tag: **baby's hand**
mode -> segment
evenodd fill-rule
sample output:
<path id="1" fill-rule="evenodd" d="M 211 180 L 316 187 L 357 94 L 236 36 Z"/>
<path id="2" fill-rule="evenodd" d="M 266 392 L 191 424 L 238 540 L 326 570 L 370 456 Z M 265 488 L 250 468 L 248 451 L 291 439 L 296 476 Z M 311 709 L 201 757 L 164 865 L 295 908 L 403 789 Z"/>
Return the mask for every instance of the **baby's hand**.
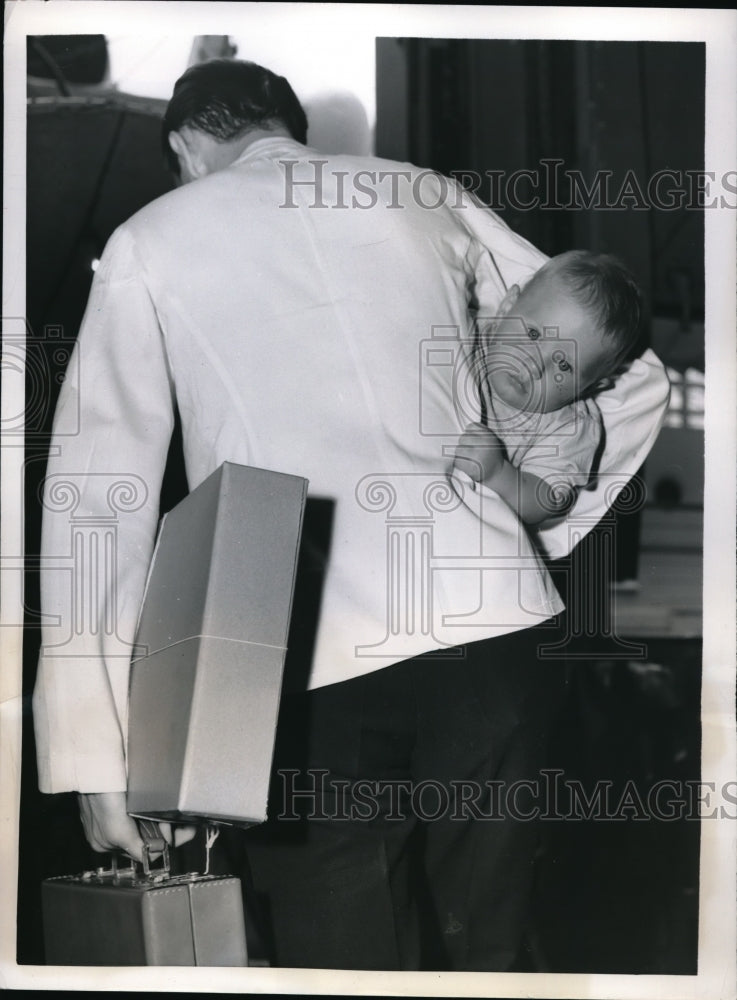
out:
<path id="1" fill-rule="evenodd" d="M 505 451 L 504 446 L 496 434 L 483 424 L 473 423 L 467 426 L 459 441 L 454 458 L 454 467 L 466 473 L 475 482 L 491 480 L 502 468 L 505 460 Z"/>

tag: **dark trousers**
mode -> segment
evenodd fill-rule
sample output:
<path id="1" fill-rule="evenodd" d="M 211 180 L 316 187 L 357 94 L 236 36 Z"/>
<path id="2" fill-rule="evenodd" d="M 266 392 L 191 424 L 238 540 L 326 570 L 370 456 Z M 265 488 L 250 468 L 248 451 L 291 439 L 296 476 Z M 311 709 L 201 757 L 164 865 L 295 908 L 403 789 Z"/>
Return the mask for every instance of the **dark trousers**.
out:
<path id="1" fill-rule="evenodd" d="M 547 627 L 520 632 L 435 655 L 415 658 L 359 678 L 282 699 L 268 822 L 245 833 L 246 852 L 276 966 L 348 969 L 438 969 L 503 971 L 513 966 L 522 940 L 529 903 L 539 828 L 532 818 L 548 730 L 563 691 L 564 671 L 561 661 L 538 659 L 538 644 L 556 641 L 557 632 Z"/>

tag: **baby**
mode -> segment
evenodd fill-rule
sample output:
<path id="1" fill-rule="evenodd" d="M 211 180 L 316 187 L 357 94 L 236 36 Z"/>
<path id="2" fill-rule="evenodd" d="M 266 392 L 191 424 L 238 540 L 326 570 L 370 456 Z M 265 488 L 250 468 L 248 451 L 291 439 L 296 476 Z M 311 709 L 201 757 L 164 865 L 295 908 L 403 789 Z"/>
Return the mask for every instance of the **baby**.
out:
<path id="1" fill-rule="evenodd" d="M 603 438 L 603 424 L 594 394 L 611 386 L 617 373 L 633 355 L 638 341 L 641 312 L 641 295 L 630 273 L 612 256 L 572 250 L 550 259 L 521 290 L 515 285 L 508 290 L 491 325 L 479 331 L 475 351 L 476 382 L 481 398 L 482 422 L 469 425 L 459 441 L 454 460 L 455 468 L 496 491 L 517 513 L 528 526 L 566 514 L 580 489 L 590 479 Z"/>

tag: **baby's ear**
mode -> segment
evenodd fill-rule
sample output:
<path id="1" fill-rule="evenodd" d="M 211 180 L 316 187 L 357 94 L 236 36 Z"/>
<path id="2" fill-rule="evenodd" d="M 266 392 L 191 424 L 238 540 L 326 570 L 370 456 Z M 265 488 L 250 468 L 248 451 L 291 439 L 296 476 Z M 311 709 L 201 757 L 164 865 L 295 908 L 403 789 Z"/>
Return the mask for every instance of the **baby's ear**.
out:
<path id="1" fill-rule="evenodd" d="M 586 395 L 593 395 L 610 389 L 614 387 L 616 380 L 615 376 L 607 376 L 598 380 L 588 388 Z"/>
<path id="2" fill-rule="evenodd" d="M 626 372 L 629 369 L 631 362 L 627 361 L 620 364 L 611 374 L 604 376 L 595 382 L 586 392 L 587 396 L 608 390 L 614 387 L 619 376 Z"/>

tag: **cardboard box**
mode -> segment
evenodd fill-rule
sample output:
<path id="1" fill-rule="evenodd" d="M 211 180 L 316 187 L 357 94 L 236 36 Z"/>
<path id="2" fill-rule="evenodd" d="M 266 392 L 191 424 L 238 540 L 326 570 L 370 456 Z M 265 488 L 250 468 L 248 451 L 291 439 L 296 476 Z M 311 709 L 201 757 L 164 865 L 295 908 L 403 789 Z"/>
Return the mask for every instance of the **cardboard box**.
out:
<path id="1" fill-rule="evenodd" d="M 137 643 L 148 651 L 131 665 L 128 753 L 128 810 L 132 815 L 164 820 L 205 819 L 247 825 L 264 821 L 307 483 L 303 478 L 225 463 L 164 518 L 154 554 L 139 624 Z"/>

